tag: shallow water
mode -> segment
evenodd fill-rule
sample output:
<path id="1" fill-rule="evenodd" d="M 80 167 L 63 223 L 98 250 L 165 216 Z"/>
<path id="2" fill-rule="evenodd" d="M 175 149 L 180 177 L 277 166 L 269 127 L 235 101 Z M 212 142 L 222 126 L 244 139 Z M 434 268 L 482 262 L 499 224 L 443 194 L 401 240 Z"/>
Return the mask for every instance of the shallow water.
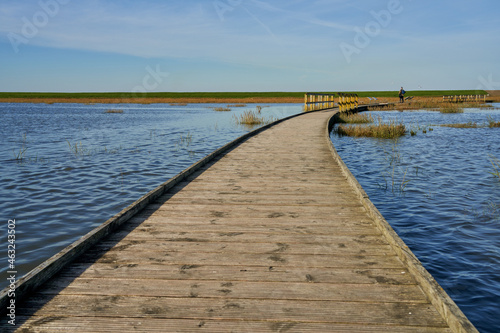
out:
<path id="1" fill-rule="evenodd" d="M 407 112 L 371 112 L 376 120 L 380 116 L 383 120 L 396 119 L 418 133 L 414 136 L 408 135 L 397 140 L 341 137 L 331 134 L 333 142 L 341 157 L 383 215 L 428 270 L 481 332 L 500 332 L 500 179 L 489 173 L 495 171 L 491 162 L 492 157 L 500 158 L 500 128 L 451 128 L 438 126 L 442 124 L 476 122 L 480 124 L 487 123 L 488 117 L 500 122 L 500 110 L 468 109 L 462 114 L 445 114 L 429 111 Z"/>
<path id="2" fill-rule="evenodd" d="M 249 129 L 236 124 L 233 117 L 256 107 L 251 104 L 242 108 L 233 108 L 231 112 L 218 112 L 208 107 L 227 106 L 215 104 L 192 104 L 185 106 L 172 106 L 168 104 L 137 105 L 29 104 L 12 104 L 0 103 L 1 134 L 0 151 L 0 211 L 3 222 L 0 226 L 5 249 L 0 258 L 6 258 L 0 265 L 0 288 L 6 287 L 8 220 L 16 220 L 16 251 L 15 266 L 18 278 L 33 268 L 114 215 L 146 193 L 218 148 L 249 131 Z M 282 118 L 302 111 L 302 104 L 279 104 L 263 107 L 262 114 L 265 118 Z M 110 109 L 121 109 L 124 113 L 105 113 Z"/>

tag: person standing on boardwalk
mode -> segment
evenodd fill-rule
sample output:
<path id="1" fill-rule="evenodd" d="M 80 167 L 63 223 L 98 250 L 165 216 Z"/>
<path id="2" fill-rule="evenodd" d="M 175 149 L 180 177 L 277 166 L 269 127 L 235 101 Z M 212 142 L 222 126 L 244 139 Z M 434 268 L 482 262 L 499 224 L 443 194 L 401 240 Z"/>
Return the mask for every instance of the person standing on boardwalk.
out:
<path id="1" fill-rule="evenodd" d="M 404 98 L 405 90 L 403 88 L 402 86 L 399 92 L 400 103 L 404 103 Z"/>

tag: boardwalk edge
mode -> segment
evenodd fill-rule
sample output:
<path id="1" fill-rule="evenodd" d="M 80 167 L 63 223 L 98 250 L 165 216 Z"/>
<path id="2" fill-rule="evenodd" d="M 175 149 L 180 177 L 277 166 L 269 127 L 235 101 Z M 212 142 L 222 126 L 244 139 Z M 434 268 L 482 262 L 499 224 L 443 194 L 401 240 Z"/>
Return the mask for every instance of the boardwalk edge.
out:
<path id="1" fill-rule="evenodd" d="M 398 256 L 401 261 L 406 265 L 411 273 L 431 302 L 453 331 L 457 333 L 479 333 L 479 332 L 456 304 L 425 268 L 404 242 L 385 219 L 372 202 L 357 180 L 343 161 L 339 155 L 330 137 L 331 131 L 335 123 L 335 112 L 327 122 L 325 136 L 334 159 L 339 165 L 367 211 Z M 367 107 L 360 107 L 357 111 L 366 111 Z"/>

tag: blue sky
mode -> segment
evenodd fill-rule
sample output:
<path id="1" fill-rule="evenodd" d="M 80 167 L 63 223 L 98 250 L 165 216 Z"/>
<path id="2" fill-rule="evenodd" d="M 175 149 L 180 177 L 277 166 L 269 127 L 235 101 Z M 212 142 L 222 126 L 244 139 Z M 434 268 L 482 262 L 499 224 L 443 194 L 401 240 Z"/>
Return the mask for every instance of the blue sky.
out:
<path id="1" fill-rule="evenodd" d="M 0 0 L 0 54 L 3 60 L 0 69 L 0 91 L 110 92 L 155 91 L 299 91 L 398 90 L 401 85 L 407 90 L 454 89 L 500 89 L 500 2 L 496 0 L 353 0 L 280 0 L 272 1 L 250 0 L 141 0 L 56 0 L 22 1 Z"/>

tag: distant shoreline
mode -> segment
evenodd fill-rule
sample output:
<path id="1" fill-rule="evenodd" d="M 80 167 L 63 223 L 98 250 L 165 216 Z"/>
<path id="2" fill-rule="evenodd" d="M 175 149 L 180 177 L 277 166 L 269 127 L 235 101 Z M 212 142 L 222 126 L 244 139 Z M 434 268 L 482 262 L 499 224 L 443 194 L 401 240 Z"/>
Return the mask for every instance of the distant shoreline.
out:
<path id="1" fill-rule="evenodd" d="M 45 104 L 64 103 L 95 104 L 174 104 L 219 103 L 245 103 L 249 104 L 256 103 L 274 104 L 295 103 L 304 103 L 304 92 L 222 92 L 174 93 L 147 93 L 140 96 L 135 96 L 130 93 L 14 93 L 0 92 L 0 103 L 41 103 Z M 437 100 L 444 95 L 483 95 L 490 94 L 485 100 L 499 102 L 500 100 L 500 91 L 468 90 L 439 90 L 434 91 L 408 91 L 406 96 L 411 96 L 436 99 Z M 397 92 L 393 91 L 368 91 L 363 92 L 356 92 L 361 99 L 369 100 L 368 97 L 372 97 L 389 102 L 398 101 Z"/>
<path id="2" fill-rule="evenodd" d="M 264 103 L 269 104 L 300 103 L 304 103 L 304 98 L 280 97 L 282 98 L 269 98 L 258 97 L 254 98 L 122 98 L 118 99 L 114 98 L 0 98 L 0 103 L 39 103 L 43 104 L 66 103 L 93 104 L 180 104 L 223 103 Z"/>

